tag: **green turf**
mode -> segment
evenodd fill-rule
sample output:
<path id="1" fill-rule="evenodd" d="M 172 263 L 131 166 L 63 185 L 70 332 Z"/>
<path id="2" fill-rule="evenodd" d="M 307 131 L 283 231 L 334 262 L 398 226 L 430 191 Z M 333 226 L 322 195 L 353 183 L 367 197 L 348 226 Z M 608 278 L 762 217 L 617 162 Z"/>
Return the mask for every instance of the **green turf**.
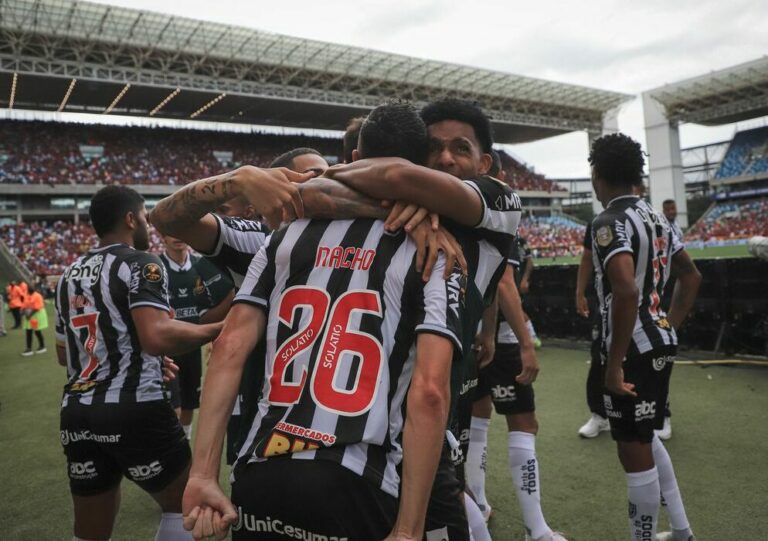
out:
<path id="1" fill-rule="evenodd" d="M 695 531 L 700 540 L 765 539 L 765 510 L 768 506 L 768 422 L 768 369 L 677 366 L 672 383 L 673 438 L 667 443 Z M 0 340 L 0 485 L 4 487 L 0 505 L 0 539 L 39 541 L 71 539 L 71 510 L 64 458 L 59 441 L 58 407 L 65 371 L 54 362 L 52 332 L 48 329 L 49 353 L 22 359 L 23 335 L 19 330 Z M 576 437 L 576 430 L 587 418 L 583 387 L 587 372 L 586 351 L 545 348 L 540 353 L 542 372 L 536 386 L 540 433 L 537 445 L 541 470 L 544 513 L 552 526 L 568 533 L 573 541 L 620 541 L 627 538 L 625 481 L 610 438 L 605 434 L 589 442 Z M 506 435 L 504 419 L 494 417 L 490 434 L 488 497 L 496 512 L 490 523 L 495 540 L 522 541 L 522 525 L 506 462 Z M 115 541 L 152 540 L 160 514 L 152 500 L 129 482 L 124 482 L 122 506 L 113 537 Z"/>
<path id="2" fill-rule="evenodd" d="M 693 259 L 721 258 L 751 257 L 747 245 L 739 245 L 737 246 L 730 246 L 703 248 L 686 248 L 686 250 Z M 536 266 L 561 265 L 578 265 L 581 256 L 564 256 L 555 258 L 536 258 L 534 261 Z"/>

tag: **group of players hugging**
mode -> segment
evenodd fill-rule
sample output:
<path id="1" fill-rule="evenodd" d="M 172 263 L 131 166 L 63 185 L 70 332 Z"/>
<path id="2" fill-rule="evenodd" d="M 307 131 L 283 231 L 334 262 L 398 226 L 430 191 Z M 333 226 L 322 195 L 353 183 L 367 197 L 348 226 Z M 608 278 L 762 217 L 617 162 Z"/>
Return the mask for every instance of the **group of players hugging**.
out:
<path id="1" fill-rule="evenodd" d="M 124 475 L 150 494 L 163 510 L 155 540 L 171 541 L 208 538 L 334 540 L 487 540 L 490 509 L 485 494 L 485 452 L 491 408 L 507 418 L 510 469 L 528 540 L 561 541 L 566 537 L 550 528 L 542 514 L 533 385 L 539 369 L 514 276 L 520 260 L 516 231 L 522 212 L 520 199 L 504 181 L 488 117 L 473 103 L 445 98 L 417 111 L 407 103 L 391 102 L 352 122 L 345 136 L 345 163 L 330 167 L 313 149 L 296 149 L 277 158 L 270 169 L 245 166 L 219 176 L 188 183 L 147 213 L 141 195 L 126 186 L 110 185 L 95 193 L 89 211 L 100 245 L 81 256 L 63 273 L 56 290 L 57 355 L 69 372 L 61 407 L 61 433 L 74 505 L 74 540 L 109 540 L 120 501 L 120 483 Z M 676 330 L 692 305 L 700 277 L 665 218 L 632 192 L 641 181 L 644 159 L 639 145 L 620 133 L 596 139 L 589 155 L 595 190 L 605 209 L 592 224 L 592 247 L 602 319 L 602 360 L 607 415 L 628 483 L 630 539 L 693 540 L 669 456 L 654 431 L 661 421 L 676 350 Z M 149 222 L 165 237 L 166 251 L 161 257 L 147 252 Z M 232 496 L 219 487 L 225 435 Z M 668 315 L 658 302 L 671 275 L 678 277 Z M 656 534 L 661 497 L 669 510 L 672 531 Z M 202 391 L 200 347 L 213 342 Z M 192 451 L 189 444 L 193 409 L 200 408 Z"/>

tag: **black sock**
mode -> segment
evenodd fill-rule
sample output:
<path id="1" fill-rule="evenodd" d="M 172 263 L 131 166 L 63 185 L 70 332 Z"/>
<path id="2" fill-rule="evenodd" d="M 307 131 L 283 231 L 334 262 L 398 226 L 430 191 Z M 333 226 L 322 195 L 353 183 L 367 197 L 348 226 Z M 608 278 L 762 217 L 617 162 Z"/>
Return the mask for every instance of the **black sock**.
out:
<path id="1" fill-rule="evenodd" d="M 26 350 L 30 350 L 32 346 L 32 338 L 33 332 L 31 329 L 27 329 L 26 332 Z"/>
<path id="2" fill-rule="evenodd" d="M 42 349 L 45 347 L 44 344 L 44 340 L 42 332 L 38 330 L 39 331 L 35 331 L 39 346 L 38 349 Z"/>

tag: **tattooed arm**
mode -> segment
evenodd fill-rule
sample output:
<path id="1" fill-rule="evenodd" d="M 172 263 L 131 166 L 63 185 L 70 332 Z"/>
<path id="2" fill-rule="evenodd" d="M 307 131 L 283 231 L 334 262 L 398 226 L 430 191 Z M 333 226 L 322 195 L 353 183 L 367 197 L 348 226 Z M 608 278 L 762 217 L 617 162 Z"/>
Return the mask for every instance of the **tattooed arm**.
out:
<path id="1" fill-rule="evenodd" d="M 316 178 L 300 184 L 309 178 L 311 174 L 300 174 L 284 168 L 265 169 L 249 166 L 244 166 L 230 172 L 190 183 L 159 202 L 150 214 L 150 220 L 161 233 L 179 238 L 199 252 L 210 253 L 214 248 L 217 240 L 218 228 L 215 218 L 211 215 L 219 206 L 236 197 L 245 197 L 271 226 L 277 226 L 281 221 L 285 212 L 289 217 L 300 217 L 304 216 L 316 218 L 385 218 L 388 212 L 376 201 L 360 194 L 336 181 L 323 178 Z"/>

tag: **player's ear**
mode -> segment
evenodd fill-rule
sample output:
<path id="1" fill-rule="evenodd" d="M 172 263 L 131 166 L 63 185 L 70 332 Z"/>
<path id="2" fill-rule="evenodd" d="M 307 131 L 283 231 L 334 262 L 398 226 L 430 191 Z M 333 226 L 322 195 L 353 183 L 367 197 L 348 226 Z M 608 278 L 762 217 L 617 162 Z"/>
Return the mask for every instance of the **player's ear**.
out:
<path id="1" fill-rule="evenodd" d="M 482 176 L 483 175 L 487 174 L 490 169 L 492 165 L 492 156 L 487 153 L 483 153 L 481 156 L 479 172 Z"/>
<path id="2" fill-rule="evenodd" d="M 360 158 L 360 154 L 358 150 L 357 149 L 353 149 L 351 154 L 352 158 L 352 162 L 358 161 Z"/>
<path id="3" fill-rule="evenodd" d="M 125 215 L 123 220 L 126 227 L 130 230 L 132 230 L 136 228 L 137 217 L 133 211 L 128 211 Z"/>

